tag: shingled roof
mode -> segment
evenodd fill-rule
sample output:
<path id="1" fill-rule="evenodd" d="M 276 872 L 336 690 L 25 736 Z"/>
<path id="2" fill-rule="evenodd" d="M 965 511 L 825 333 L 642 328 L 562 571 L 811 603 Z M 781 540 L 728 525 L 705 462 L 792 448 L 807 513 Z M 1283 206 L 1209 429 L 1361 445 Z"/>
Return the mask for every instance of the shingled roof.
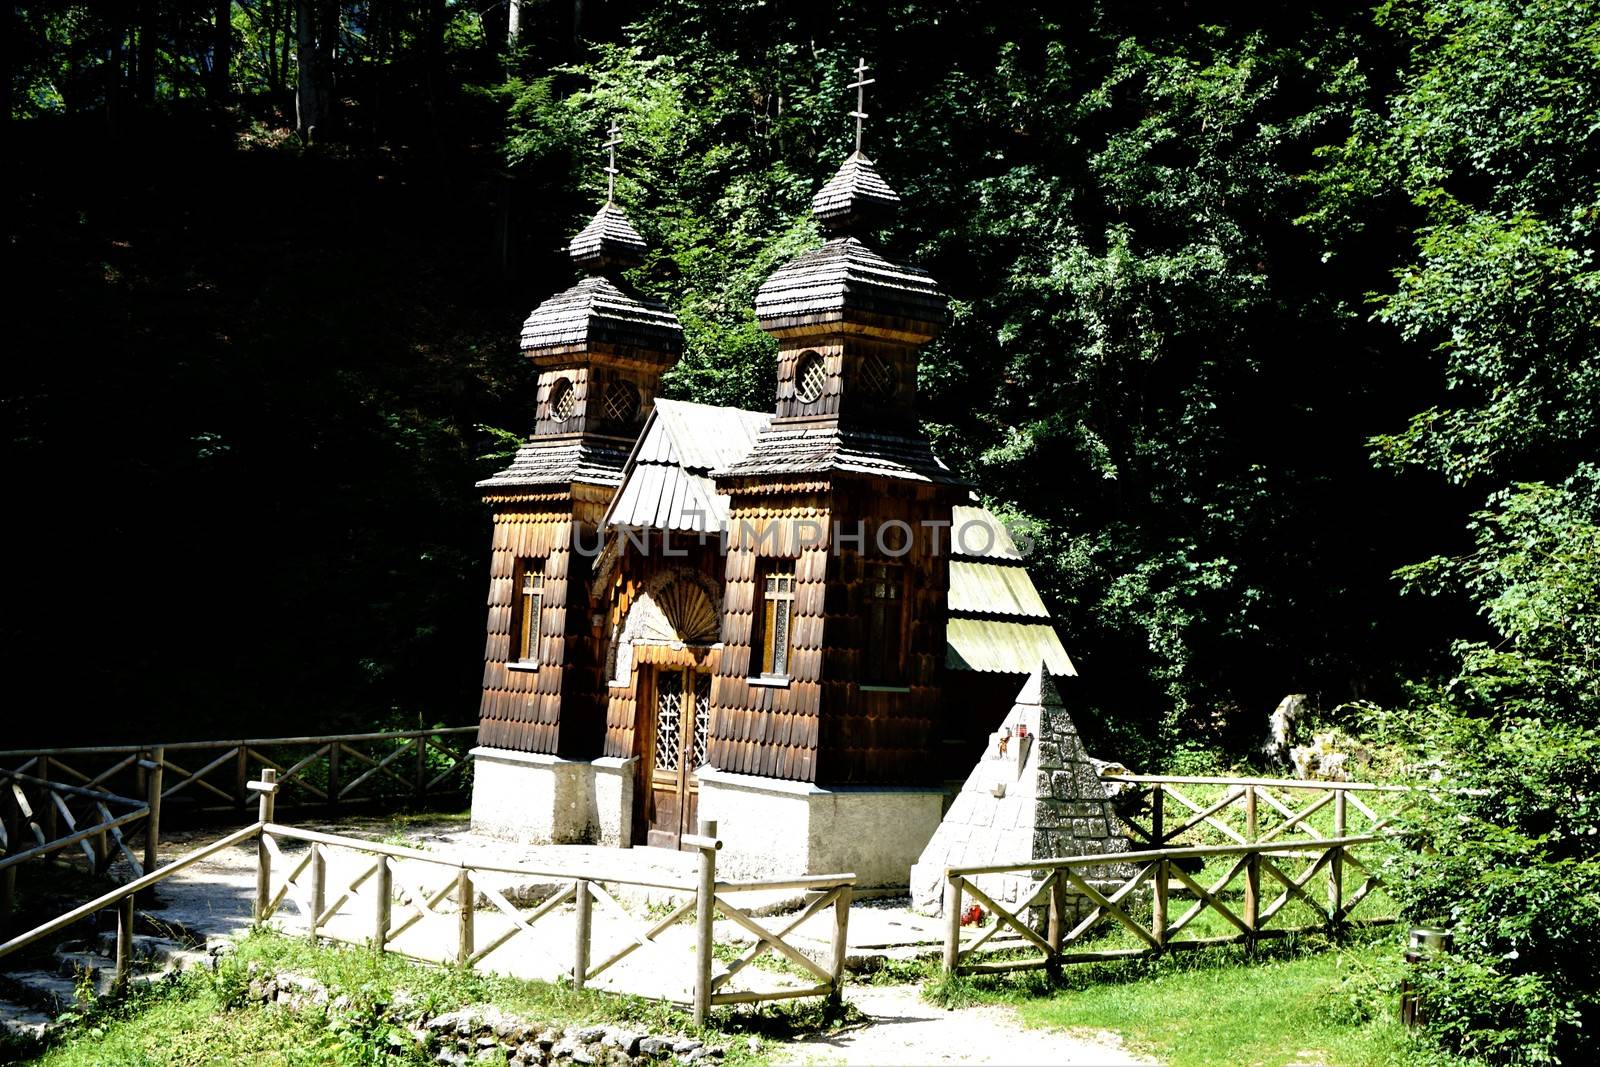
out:
<path id="1" fill-rule="evenodd" d="M 621 481 L 621 472 L 628 458 L 623 450 L 592 440 L 556 439 L 535 436 L 522 444 L 508 467 L 477 483 L 478 488 L 492 492 L 496 490 L 514 491 L 519 489 L 560 486 L 576 481 L 597 485 L 617 486 Z"/>
<path id="2" fill-rule="evenodd" d="M 772 419 L 771 414 L 659 398 L 622 475 L 622 484 L 605 517 L 602 525 L 714 533 L 727 526 L 729 498 L 719 492 L 709 473 L 717 467 L 743 458 Z"/>
<path id="3" fill-rule="evenodd" d="M 526 318 L 521 330 L 521 349 L 529 355 L 582 350 L 600 343 L 659 352 L 664 362 L 674 358 L 681 347 L 682 332 L 677 319 L 663 304 L 631 296 L 605 277 L 593 276 L 542 303 Z"/>
<path id="4" fill-rule="evenodd" d="M 826 423 L 774 425 L 762 433 L 758 445 L 742 458 L 716 471 L 717 476 L 731 478 L 765 475 L 812 474 L 834 472 L 856 473 L 943 484 L 966 485 L 965 479 L 950 470 L 933 452 L 926 437 L 873 431 L 862 428 Z"/>
<path id="5" fill-rule="evenodd" d="M 609 267 L 630 267 L 640 263 L 647 246 L 642 237 L 615 203 L 609 202 L 602 206 L 595 216 L 569 243 L 569 256 L 588 273 L 597 273 Z"/>
<path id="6" fill-rule="evenodd" d="M 854 237 L 838 237 L 780 267 L 758 288 L 755 310 L 765 330 L 831 317 L 845 319 L 851 311 L 872 313 L 932 324 L 944 323 L 948 300 L 929 273 L 917 267 L 891 262 Z"/>
<path id="7" fill-rule="evenodd" d="M 831 233 L 861 232 L 885 221 L 901 201 L 899 195 L 880 175 L 869 158 L 857 151 L 847 158 L 839 170 L 813 197 L 812 206 L 813 213 L 825 230 Z"/>
<path id="8" fill-rule="evenodd" d="M 630 355 L 659 363 L 672 362 L 682 348 L 682 329 L 677 319 L 663 303 L 629 293 L 618 284 L 619 270 L 639 263 L 647 245 L 617 205 L 608 201 L 572 240 L 568 250 L 574 262 L 590 276 L 542 303 L 531 312 L 521 327 L 520 346 L 524 354 L 534 358 L 558 356 L 604 346 L 630 349 Z"/>

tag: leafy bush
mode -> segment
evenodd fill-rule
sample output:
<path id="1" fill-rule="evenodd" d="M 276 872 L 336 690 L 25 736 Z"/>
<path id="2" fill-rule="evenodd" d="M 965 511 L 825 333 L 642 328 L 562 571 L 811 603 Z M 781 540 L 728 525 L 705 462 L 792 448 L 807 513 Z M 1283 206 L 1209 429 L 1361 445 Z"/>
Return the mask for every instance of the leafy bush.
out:
<path id="1" fill-rule="evenodd" d="M 1566 1062 L 1593 1043 L 1588 1034 L 1600 1008 L 1600 961 L 1591 947 L 1600 941 L 1600 513 L 1600 468 L 1585 466 L 1561 487 L 1527 483 L 1500 495 L 1476 523 L 1477 550 L 1462 558 L 1431 561 L 1408 572 L 1417 581 L 1460 584 L 1480 602 L 1498 640 L 1459 643 L 1460 668 L 1452 681 L 1387 720 L 1390 734 L 1404 736 L 1437 767 L 1438 787 L 1408 819 L 1413 838 L 1386 863 L 1386 881 L 1411 919 L 1447 924 L 1454 931 L 1456 955 L 1433 964 L 1425 976 L 1431 1024 L 1455 1049 L 1500 1063 Z"/>

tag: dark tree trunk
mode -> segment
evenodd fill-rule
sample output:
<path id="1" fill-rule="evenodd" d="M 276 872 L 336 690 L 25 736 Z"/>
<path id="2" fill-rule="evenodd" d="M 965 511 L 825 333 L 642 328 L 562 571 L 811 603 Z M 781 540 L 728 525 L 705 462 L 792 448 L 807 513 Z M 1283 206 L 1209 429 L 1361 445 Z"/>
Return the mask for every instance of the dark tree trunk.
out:
<path id="1" fill-rule="evenodd" d="M 443 81 L 444 32 L 446 15 L 444 0 L 427 0 L 424 47 L 425 82 L 430 119 L 436 112 Z"/>
<path id="2" fill-rule="evenodd" d="M 316 0 L 296 0 L 296 56 L 297 60 L 296 123 L 297 132 L 306 143 L 314 143 L 327 137 L 330 115 L 331 85 L 331 36 L 337 32 L 337 12 L 330 18 L 319 16 L 324 5 Z"/>
<path id="3" fill-rule="evenodd" d="M 140 6 L 140 16 L 138 25 L 137 70 L 135 83 L 135 97 L 140 105 L 154 104 L 156 88 L 156 56 L 158 5 L 155 0 L 143 0 Z"/>
<path id="4" fill-rule="evenodd" d="M 210 94 L 214 102 L 223 103 L 228 99 L 231 87 L 232 39 L 232 0 L 217 0 L 215 7 L 215 23 L 211 67 Z"/>

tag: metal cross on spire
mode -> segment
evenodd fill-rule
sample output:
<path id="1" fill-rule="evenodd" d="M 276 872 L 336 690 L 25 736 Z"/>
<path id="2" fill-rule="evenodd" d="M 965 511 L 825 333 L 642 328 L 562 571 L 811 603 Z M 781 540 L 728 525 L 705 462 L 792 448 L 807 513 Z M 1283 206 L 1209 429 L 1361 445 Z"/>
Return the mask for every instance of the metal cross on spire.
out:
<path id="1" fill-rule="evenodd" d="M 619 171 L 616 165 L 616 149 L 621 143 L 619 136 L 620 127 L 614 117 L 607 131 L 609 139 L 602 146 L 608 150 L 608 164 L 604 170 L 607 176 L 607 203 L 612 204 L 614 197 L 614 184 L 615 178 Z"/>
<path id="2" fill-rule="evenodd" d="M 857 91 L 857 100 L 856 109 L 850 114 L 856 121 L 855 153 L 860 154 L 862 149 L 864 120 L 868 117 L 864 107 L 864 92 L 866 87 L 875 84 L 875 80 L 866 77 L 867 69 L 864 58 L 860 58 L 854 70 L 857 79 L 847 87 Z"/>

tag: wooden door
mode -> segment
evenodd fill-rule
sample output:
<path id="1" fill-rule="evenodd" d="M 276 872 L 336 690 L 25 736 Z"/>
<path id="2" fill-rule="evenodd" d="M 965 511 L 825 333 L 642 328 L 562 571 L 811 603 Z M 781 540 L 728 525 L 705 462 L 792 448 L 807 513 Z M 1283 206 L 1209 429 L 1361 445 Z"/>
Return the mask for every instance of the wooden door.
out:
<path id="1" fill-rule="evenodd" d="M 638 734 L 645 742 L 641 753 L 643 818 L 645 844 L 658 847 L 679 848 L 683 833 L 692 832 L 696 825 L 698 788 L 694 772 L 705 759 L 710 707 L 710 675 L 690 668 L 655 667 L 651 698 L 641 709 L 649 720 Z"/>

